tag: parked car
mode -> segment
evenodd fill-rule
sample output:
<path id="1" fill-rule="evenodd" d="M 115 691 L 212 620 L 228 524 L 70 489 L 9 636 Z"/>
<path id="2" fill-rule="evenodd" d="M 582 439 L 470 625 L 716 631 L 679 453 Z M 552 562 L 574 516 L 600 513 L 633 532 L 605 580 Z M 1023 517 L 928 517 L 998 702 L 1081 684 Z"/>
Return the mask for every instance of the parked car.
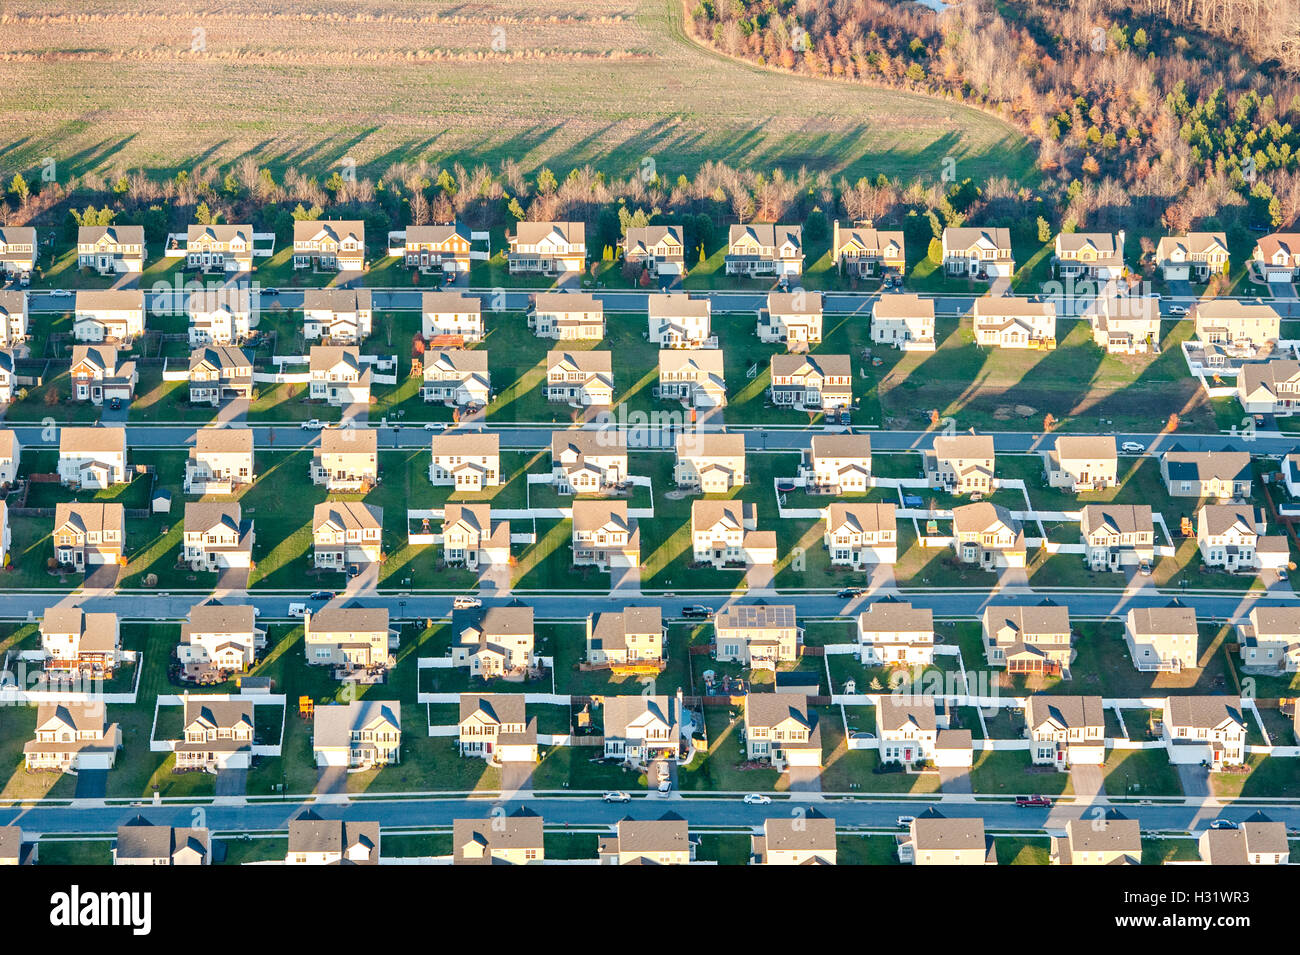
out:
<path id="1" fill-rule="evenodd" d="M 301 427 L 304 430 L 322 430 L 325 426 L 323 422 L 319 419 L 314 418 L 302 422 Z"/>
<path id="2" fill-rule="evenodd" d="M 260 295 L 274 296 L 279 294 L 278 288 L 269 287 L 260 289 Z"/>
<path id="3" fill-rule="evenodd" d="M 849 587 L 841 589 L 837 593 L 837 597 L 841 599 L 849 599 L 860 595 L 864 593 L 864 589 L 859 587 Z"/>
<path id="4" fill-rule="evenodd" d="M 1236 823 L 1226 819 L 1221 818 L 1213 820 L 1208 827 L 1213 830 L 1234 830 L 1238 828 Z"/>
<path id="5" fill-rule="evenodd" d="M 620 791 L 613 791 L 604 793 L 603 798 L 604 803 L 630 803 L 631 797 L 628 793 Z"/>
<path id="6" fill-rule="evenodd" d="M 1188 308 L 1181 305 L 1171 305 L 1169 311 L 1170 314 L 1174 316 L 1186 316 L 1188 313 Z"/>
<path id="7" fill-rule="evenodd" d="M 65 289 L 54 289 L 50 294 L 55 297 L 69 297 L 73 294 L 71 290 Z"/>
<path id="8" fill-rule="evenodd" d="M 121 409 L 121 399 L 117 397 L 113 397 L 110 402 L 110 410 L 117 411 Z"/>
<path id="9" fill-rule="evenodd" d="M 288 608 L 288 616 L 291 618 L 302 618 L 306 615 L 307 609 L 306 605 L 302 603 L 291 603 Z"/>
<path id="10" fill-rule="evenodd" d="M 764 794 L 750 793 L 743 798 L 743 803 L 750 805 L 767 805 L 771 804 L 772 800 L 770 796 Z"/>
<path id="11" fill-rule="evenodd" d="M 897 826 L 900 828 L 909 828 L 916 818 L 915 816 L 909 815 L 901 815 L 897 817 Z"/>
<path id="12" fill-rule="evenodd" d="M 462 595 L 454 598 L 453 603 L 453 609 L 472 609 L 481 607 L 482 603 L 481 599 L 475 597 Z"/>
<path id="13" fill-rule="evenodd" d="M 308 600 L 315 602 L 327 602 L 336 596 L 335 592 L 322 590 L 313 592 L 309 595 Z"/>
<path id="14" fill-rule="evenodd" d="M 1050 808 L 1052 804 L 1051 800 L 1047 797 L 1039 795 L 1033 795 L 1031 796 L 1020 796 L 1015 799 L 1016 806 L 1021 807 L 1035 807 Z"/>
<path id="15" fill-rule="evenodd" d="M 1152 572 L 1152 567 L 1150 561 L 1143 559 L 1139 564 L 1139 573 L 1143 576 L 1151 576 Z"/>
<path id="16" fill-rule="evenodd" d="M 715 612 L 713 608 L 701 605 L 689 605 L 682 608 L 681 614 L 684 618 L 691 619 L 711 619 Z"/>
<path id="17" fill-rule="evenodd" d="M 1123 453 L 1134 454 L 1138 454 L 1142 453 L 1146 450 L 1144 445 L 1138 442 L 1132 441 L 1127 441 L 1122 443 L 1120 448 Z"/>
<path id="18" fill-rule="evenodd" d="M 1277 579 L 1280 581 L 1287 581 L 1289 578 L 1289 574 L 1286 568 L 1279 568 L 1277 571 Z"/>
<path id="19" fill-rule="evenodd" d="M 667 793 L 671 791 L 671 779 L 660 779 L 657 789 L 661 793 Z"/>
<path id="20" fill-rule="evenodd" d="M 423 427 L 426 431 L 445 430 L 453 426 L 451 422 L 426 422 Z"/>

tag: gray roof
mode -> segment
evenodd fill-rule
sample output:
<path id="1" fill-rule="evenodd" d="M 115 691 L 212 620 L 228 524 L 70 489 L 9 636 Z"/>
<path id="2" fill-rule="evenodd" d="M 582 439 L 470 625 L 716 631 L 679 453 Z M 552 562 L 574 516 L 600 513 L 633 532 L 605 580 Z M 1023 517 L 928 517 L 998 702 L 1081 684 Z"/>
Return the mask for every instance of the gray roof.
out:
<path id="1" fill-rule="evenodd" d="M 352 863 L 344 858 L 344 864 L 378 864 L 380 840 L 380 826 L 378 822 L 365 822 L 311 818 L 305 817 L 290 821 L 288 836 L 288 850 L 291 855 L 295 853 L 336 853 L 344 855 L 354 846 L 365 846 L 371 850 L 369 859 L 362 863 Z"/>
<path id="2" fill-rule="evenodd" d="M 752 629 L 791 628 L 797 626 L 796 609 L 793 605 L 736 604 L 726 607 L 715 616 L 715 629 Z"/>
<path id="3" fill-rule="evenodd" d="M 131 822 L 117 828 L 116 857 L 120 859 L 171 859 L 178 850 L 188 847 L 203 855 L 207 854 L 209 835 L 207 828 L 178 828 L 149 824 L 140 816 Z"/>
<path id="4" fill-rule="evenodd" d="M 494 860 L 490 855 L 491 850 L 535 848 L 540 851 L 544 848 L 544 825 L 541 815 L 521 812 L 510 816 L 494 816 L 490 819 L 458 819 L 453 822 L 454 864 L 499 864 L 502 860 Z M 464 847 L 472 842 L 479 843 L 484 853 L 483 859 L 467 858 L 464 853 Z"/>
<path id="5" fill-rule="evenodd" d="M 1227 720 L 1231 720 L 1245 727 L 1245 721 L 1239 697 L 1224 695 L 1181 695 L 1166 698 L 1164 709 L 1164 723 L 1176 726 L 1189 726 L 1199 728 L 1212 728 Z"/>
<path id="6" fill-rule="evenodd" d="M 1029 697 L 1026 709 L 1026 721 L 1032 730 L 1051 718 L 1067 729 L 1104 726 L 1105 716 L 1101 697 L 1084 695 L 1052 695 L 1034 694 Z"/>
<path id="7" fill-rule="evenodd" d="M 935 705 L 935 698 L 927 696 L 895 696 L 891 694 L 881 694 L 877 710 L 877 720 L 880 731 L 891 731 L 898 730 L 910 721 L 923 731 L 933 731 L 937 729 Z"/>

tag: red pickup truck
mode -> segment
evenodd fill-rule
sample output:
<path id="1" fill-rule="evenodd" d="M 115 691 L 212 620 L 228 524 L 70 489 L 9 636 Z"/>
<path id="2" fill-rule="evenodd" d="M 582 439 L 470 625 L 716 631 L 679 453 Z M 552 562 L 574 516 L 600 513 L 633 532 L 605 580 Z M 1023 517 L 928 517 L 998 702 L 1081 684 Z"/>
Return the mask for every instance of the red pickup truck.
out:
<path id="1" fill-rule="evenodd" d="M 1050 808 L 1053 802 L 1047 797 L 1039 795 L 1023 796 L 1016 797 L 1015 802 L 1016 806 L 1021 807 L 1039 807 Z"/>

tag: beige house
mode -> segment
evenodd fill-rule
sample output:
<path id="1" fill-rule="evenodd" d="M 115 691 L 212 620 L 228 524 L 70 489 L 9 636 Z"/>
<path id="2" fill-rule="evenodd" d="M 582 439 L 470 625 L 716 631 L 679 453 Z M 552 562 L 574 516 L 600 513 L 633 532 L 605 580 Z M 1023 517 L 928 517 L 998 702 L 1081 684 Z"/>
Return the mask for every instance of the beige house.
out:
<path id="1" fill-rule="evenodd" d="M 448 503 L 445 507 L 441 533 L 444 561 L 451 565 L 475 569 L 486 566 L 507 566 L 510 561 L 511 528 L 508 520 L 493 520 L 490 503 L 464 504 Z"/>
<path id="2" fill-rule="evenodd" d="M 773 354 L 770 359 L 770 378 L 769 395 L 776 406 L 806 411 L 829 410 L 849 407 L 853 404 L 851 358 L 845 354 Z"/>
<path id="3" fill-rule="evenodd" d="M 314 567 L 343 571 L 348 565 L 373 563 L 379 561 L 382 550 L 382 508 L 360 502 L 335 501 L 318 503 L 314 508 L 312 526 L 314 553 Z"/>
<path id="4" fill-rule="evenodd" d="M 861 224 L 843 225 L 837 220 L 833 224 L 832 252 L 840 272 L 855 277 L 868 277 L 893 272 L 900 274 L 906 270 L 904 235 L 902 231 L 879 230 Z"/>
<path id="5" fill-rule="evenodd" d="M 1189 607 L 1172 605 L 1165 607 L 1143 607 L 1129 609 L 1125 619 L 1125 640 L 1135 668 L 1140 671 L 1158 671 L 1177 672 L 1198 667 L 1198 626 L 1195 611 Z"/>
<path id="6" fill-rule="evenodd" d="M 791 351 L 806 350 L 809 345 L 821 342 L 823 323 L 823 298 L 820 292 L 797 289 L 791 292 L 768 292 L 766 308 L 760 311 L 756 328 L 759 340 L 766 343 L 783 343 Z"/>
<path id="7" fill-rule="evenodd" d="M 1206 765 L 1213 771 L 1220 771 L 1226 766 L 1237 766 L 1245 763 L 1246 719 L 1239 697 L 1223 695 L 1197 696 L 1169 696 L 1164 702 L 1161 728 L 1171 762 L 1177 765 Z"/>
<path id="8" fill-rule="evenodd" d="M 506 816 L 497 815 L 488 820 L 470 819 L 458 819 L 453 822 L 454 865 L 522 865 L 542 863 L 545 859 L 543 820 L 541 816 L 522 811 Z"/>
<path id="9" fill-rule="evenodd" d="M 357 343 L 371 335 L 373 326 L 372 294 L 370 289 L 336 288 L 305 289 L 303 294 L 304 338 L 308 341 L 324 340 L 333 343 Z"/>
<path id="10" fill-rule="evenodd" d="M 725 274 L 754 275 L 797 276 L 802 273 L 803 263 L 802 227 L 795 225 L 752 223 L 732 225 L 729 230 L 728 249 L 724 259 Z"/>
<path id="11" fill-rule="evenodd" d="M 1236 628 L 1242 667 L 1251 672 L 1270 674 L 1300 672 L 1300 607 L 1265 607 L 1253 606 L 1246 622 L 1238 624 Z"/>
<path id="12" fill-rule="evenodd" d="M 1300 360 L 1283 358 L 1272 358 L 1264 361 L 1246 362 L 1241 366 L 1236 380 L 1238 400 L 1246 414 L 1253 415 L 1267 414 L 1288 417 L 1300 410 Z"/>
<path id="13" fill-rule="evenodd" d="M 150 866 L 209 865 L 211 861 L 211 849 L 210 834 L 208 828 L 181 828 L 150 824 L 141 816 L 137 816 L 133 821 L 118 827 L 116 840 L 111 850 L 113 865 L 146 865 Z"/>
<path id="14" fill-rule="evenodd" d="M 0 486 L 10 486 L 16 481 L 21 463 L 22 451 L 22 446 L 13 430 L 6 428 L 0 428 Z"/>
<path id="15" fill-rule="evenodd" d="M 341 767 L 351 769 L 368 769 L 401 763 L 401 727 L 400 704 L 391 701 L 373 700 L 354 700 L 347 703 L 315 706 L 313 716 L 313 748 L 316 765 L 320 767 Z"/>
<path id="16" fill-rule="evenodd" d="M 1149 569 L 1154 559 L 1154 532 L 1153 513 L 1150 505 L 1088 504 L 1083 508 L 1080 524 L 1082 542 L 1085 548 L 1084 560 L 1093 571 L 1123 572 L 1126 568 L 1145 564 Z"/>
<path id="17" fill-rule="evenodd" d="M 995 462 L 994 441 L 992 435 L 971 435 L 958 434 L 935 436 L 932 447 L 923 452 L 924 468 L 928 484 L 932 488 L 953 494 L 988 493 L 994 489 L 994 474 Z"/>
<path id="18" fill-rule="evenodd" d="M 424 401 L 438 403 L 457 408 L 485 407 L 492 398 L 488 351 L 455 348 L 426 351 L 423 356 L 423 382 L 421 394 Z"/>
<path id="19" fill-rule="evenodd" d="M 1072 436 L 1062 435 L 1057 437 L 1054 449 L 1041 452 L 1049 486 L 1069 489 L 1076 492 L 1099 490 L 1118 485 L 1118 459 L 1116 441 L 1113 436 Z"/>
<path id="20" fill-rule="evenodd" d="M 194 444 L 189 451 L 185 466 L 184 493 L 197 495 L 230 494 L 239 488 L 252 484 L 256 479 L 254 467 L 254 432 L 248 427 L 204 427 L 196 430 Z"/>
<path id="21" fill-rule="evenodd" d="M 1153 296 L 1113 295 L 1104 293 L 1088 306 L 1083 315 L 1090 324 L 1094 343 L 1110 354 L 1131 355 L 1148 353 L 1159 348 L 1161 340 L 1161 327 L 1160 300 Z"/>
<path id="22" fill-rule="evenodd" d="M 708 563 L 716 568 L 770 564 L 775 563 L 777 546 L 775 531 L 757 531 L 757 512 L 755 504 L 736 500 L 695 500 L 691 508 L 691 528 L 693 559 L 696 563 Z"/>
<path id="23" fill-rule="evenodd" d="M 1224 232 L 1192 232 L 1187 234 L 1162 236 L 1156 246 L 1155 263 L 1165 281 L 1189 281 L 1206 282 L 1213 276 L 1227 272 L 1230 259 L 1226 236 Z"/>
<path id="24" fill-rule="evenodd" d="M 39 842 L 35 839 L 25 839 L 21 828 L 14 825 L 0 827 L 0 866 L 36 865 L 39 857 Z M 0 231 L 0 237 L 4 232 Z"/>
<path id="25" fill-rule="evenodd" d="M 1168 494 L 1174 497 L 1213 498 L 1224 500 L 1250 497 L 1252 483 L 1251 456 L 1249 452 L 1224 451 L 1192 452 L 1176 448 L 1165 453 L 1161 459 L 1161 472 Z"/>
<path id="26" fill-rule="evenodd" d="M 690 838 L 688 823 L 679 817 L 667 815 L 659 820 L 642 820 L 624 819 L 616 824 L 614 836 L 600 839 L 598 846 L 599 859 L 602 865 L 688 865 L 695 861 L 696 843 Z"/>
<path id="27" fill-rule="evenodd" d="M 744 727 L 747 758 L 752 761 L 769 762 L 773 768 L 783 771 L 790 767 L 822 767 L 822 743 L 817 714 L 809 709 L 806 696 L 801 693 L 749 693 L 745 699 Z"/>
<path id="28" fill-rule="evenodd" d="M 1125 232 L 1114 233 L 1064 232 L 1058 233 L 1055 239 L 1055 252 L 1053 263 L 1057 275 L 1061 278 L 1077 278 L 1107 281 L 1121 277 L 1124 272 L 1124 257 Z"/>
<path id="29" fill-rule="evenodd" d="M 458 751 L 462 757 L 481 758 L 494 765 L 509 763 L 536 764 L 538 757 L 537 720 L 526 717 L 525 694 L 484 694 L 462 693 L 459 700 Z"/>
<path id="30" fill-rule="evenodd" d="M 1289 545 L 1285 534 L 1265 535 L 1266 523 L 1263 509 L 1250 504 L 1238 503 L 1234 504 L 1205 504 L 1198 510 L 1196 523 L 1198 547 L 1203 565 L 1211 567 L 1221 567 L 1230 572 L 1254 573 L 1260 570 L 1285 568 L 1289 560 Z"/>
<path id="31" fill-rule="evenodd" d="M 381 828 L 379 822 L 323 819 L 308 809 L 300 817 L 289 822 L 287 854 L 284 861 L 284 865 L 379 865 L 381 858 Z"/>
<path id="32" fill-rule="evenodd" d="M 765 819 L 761 834 L 751 835 L 751 865 L 837 865 L 836 825 L 834 820 L 814 813 L 792 817 L 773 817 Z"/>
<path id="33" fill-rule="evenodd" d="M 253 391 L 252 362 L 243 350 L 235 346 L 209 345 L 194 350 L 191 354 L 188 373 L 190 403 L 207 404 L 218 408 L 224 400 L 251 398 Z"/>
<path id="34" fill-rule="evenodd" d="M 110 612 L 87 613 L 76 607 L 51 607 L 45 612 L 39 627 L 46 671 L 79 671 L 110 676 L 122 659 L 120 627 L 117 614 Z"/>
<path id="35" fill-rule="evenodd" d="M 546 361 L 547 373 L 546 396 L 548 401 L 566 403 L 572 406 L 610 406 L 613 402 L 613 390 L 612 353 L 608 351 L 548 351 Z"/>
<path id="36" fill-rule="evenodd" d="M 985 834 L 983 818 L 946 818 L 933 809 L 914 818 L 910 824 L 908 838 L 899 845 L 899 857 L 901 862 L 917 865 L 997 865 L 994 838 Z"/>
<path id="37" fill-rule="evenodd" d="M 987 347 L 1031 349 L 1054 349 L 1056 345 L 1056 305 L 1051 301 L 1036 301 L 1028 297 L 1007 295 L 986 295 L 975 300 L 972 311 L 974 333 L 977 344 Z"/>
<path id="38" fill-rule="evenodd" d="M 208 224 L 192 223 L 187 226 L 185 246 L 181 251 L 185 258 L 185 268 L 208 272 L 251 272 L 253 268 L 254 248 L 255 243 L 253 226 L 249 224 Z"/>
<path id="39" fill-rule="evenodd" d="M 626 266 L 644 267 L 650 275 L 684 275 L 686 271 L 685 259 L 684 232 L 681 225 L 648 225 L 643 227 L 629 227 L 621 244 Z"/>
<path id="40" fill-rule="evenodd" d="M 21 279 L 29 279 L 39 254 L 36 228 L 28 226 L 14 226 L 0 226 L 0 272 Z"/>
<path id="41" fill-rule="evenodd" d="M 649 341 L 661 348 L 703 348 L 711 340 L 711 299 L 707 297 L 694 297 L 684 293 L 649 293 L 647 299 Z"/>
<path id="42" fill-rule="evenodd" d="M 109 225 L 79 226 L 77 235 L 78 269 L 93 269 L 103 275 L 138 273 L 143 271 L 145 255 L 145 237 L 143 225 Z"/>
<path id="43" fill-rule="evenodd" d="M 500 437 L 497 433 L 449 432 L 435 435 L 431 443 L 430 483 L 436 486 L 453 486 L 459 491 L 479 491 L 501 485 Z"/>
<path id="44" fill-rule="evenodd" d="M 85 502 L 61 502 L 56 504 L 52 538 L 57 564 L 82 572 L 96 566 L 122 563 L 124 551 L 124 507 L 119 503 Z"/>
<path id="45" fill-rule="evenodd" d="M 680 750 L 681 722 L 682 707 L 679 693 L 678 698 L 665 695 L 622 695 L 605 697 L 602 711 L 604 747 L 603 751 L 605 759 L 615 759 L 635 765 L 647 764 L 656 759 L 677 760 Z"/>
<path id="46" fill-rule="evenodd" d="M 657 666 L 663 663 L 667 628 L 663 621 L 661 608 L 652 606 L 638 607 L 627 606 L 621 612 L 603 612 L 588 614 L 586 624 L 586 661 L 593 666 L 609 666 L 615 668 L 648 664 Z"/>
<path id="47" fill-rule="evenodd" d="M 338 667 L 350 670 L 391 666 L 391 644 L 388 610 L 384 608 L 351 608 L 327 606 L 314 612 L 309 611 L 304 618 L 304 646 L 308 665 Z"/>
<path id="48" fill-rule="evenodd" d="M 908 766 L 933 760 L 939 729 L 934 697 L 925 696 L 903 696 L 882 692 L 875 708 L 876 734 L 879 741 L 879 759 L 885 763 L 901 763 Z"/>
<path id="49" fill-rule="evenodd" d="M 1002 227 L 983 228 L 977 227 L 948 227 L 943 230 L 941 240 L 944 268 L 947 273 L 981 280 L 1003 278 L 1010 279 L 1016 270 L 1009 228 Z"/>
<path id="50" fill-rule="evenodd" d="M 451 336 L 466 344 L 481 341 L 485 333 L 481 299 L 479 297 L 451 291 L 427 291 L 422 294 L 422 334 L 425 339 L 438 339 L 444 336 Z"/>
<path id="51" fill-rule="evenodd" d="M 451 659 L 454 666 L 468 667 L 471 677 L 521 679 L 533 664 L 535 637 L 533 608 L 526 606 L 506 606 L 453 611 Z"/>
<path id="52" fill-rule="evenodd" d="M 1289 283 L 1300 277 L 1300 233 L 1272 233 L 1258 239 L 1252 254 L 1252 261 L 1268 283 Z"/>
<path id="53" fill-rule="evenodd" d="M 572 507 L 572 534 L 571 541 L 574 566 L 595 566 L 601 569 L 638 567 L 640 563 L 640 534 L 637 520 L 628 516 L 627 501 L 575 500 Z"/>
<path id="54" fill-rule="evenodd" d="M 872 486 L 871 475 L 872 457 L 870 436 L 865 434 L 831 434 L 819 433 L 812 436 L 809 450 L 799 470 L 805 481 L 805 489 L 810 493 L 846 494 L 864 493 Z"/>
<path id="55" fill-rule="evenodd" d="M 678 487 L 706 493 L 722 493 L 744 485 L 747 480 L 745 442 L 745 435 L 714 432 L 685 432 L 678 435 L 675 442 L 674 480 Z"/>
<path id="56" fill-rule="evenodd" d="M 232 699 L 214 696 L 192 695 L 186 693 L 183 698 L 183 730 L 181 738 L 173 743 L 176 771 L 199 770 L 213 774 L 226 769 L 247 769 L 251 764 L 254 736 L 254 704 L 246 699 Z"/>
<path id="57" fill-rule="evenodd" d="M 823 541 L 833 566 L 847 566 L 856 570 L 876 564 L 895 564 L 897 559 L 896 505 L 891 503 L 877 504 L 855 504 L 833 503 L 821 511 L 825 526 Z"/>
<path id="58" fill-rule="evenodd" d="M 658 377 L 657 396 L 664 400 L 677 400 L 687 409 L 710 409 L 727 405 L 727 394 L 724 373 L 724 353 L 718 349 L 660 349 L 658 360 Z"/>
<path id="59" fill-rule="evenodd" d="M 87 401 L 99 408 L 107 400 L 111 406 L 114 401 L 127 405 L 133 400 L 138 379 L 137 363 L 113 345 L 74 345 L 69 373 L 71 397 L 77 401 Z"/>
<path id="60" fill-rule="evenodd" d="M 1142 848 L 1139 821 L 1119 818 L 1101 818 L 1097 819 L 1071 819 L 1066 822 L 1064 836 L 1052 836 L 1049 860 L 1052 865 L 1136 865 L 1141 864 Z"/>
<path id="61" fill-rule="evenodd" d="M 1101 696 L 1077 696 L 1034 694 L 1029 696 L 1025 711 L 1025 735 L 1031 742 L 1030 755 L 1034 764 L 1050 765 L 1067 772 L 1072 765 L 1101 765 L 1105 759 L 1105 715 Z"/>
<path id="62" fill-rule="evenodd" d="M 626 438 L 622 432 L 578 430 L 552 431 L 551 448 L 552 477 L 560 494 L 596 494 L 625 481 L 628 476 L 628 455 Z"/>
<path id="63" fill-rule="evenodd" d="M 25 768 L 29 771 L 53 770 L 76 773 L 82 770 L 97 770 L 110 769 L 114 766 L 117 752 L 122 746 L 122 736 L 119 724 L 107 722 L 105 703 L 101 700 L 91 700 L 86 702 L 42 703 L 37 708 L 34 738 L 25 744 L 23 750 Z"/>
<path id="64" fill-rule="evenodd" d="M 139 289 L 115 289 L 93 290 L 82 289 L 76 291 L 73 332 L 74 340 L 78 342 L 101 343 L 127 343 L 142 335 L 145 329 L 144 291 Z"/>
<path id="65" fill-rule="evenodd" d="M 1021 523 L 1012 517 L 1008 509 L 985 501 L 954 508 L 952 525 L 954 548 L 959 558 L 965 563 L 977 564 L 984 569 L 991 571 L 1025 566 L 1027 553 L 1025 537 Z"/>
<path id="66" fill-rule="evenodd" d="M 293 231 L 293 265 L 294 269 L 309 268 L 315 271 L 359 271 L 365 269 L 365 223 L 360 220 L 296 220 Z"/>
<path id="67" fill-rule="evenodd" d="M 12 402 L 16 383 L 15 362 L 15 356 L 13 350 L 0 350 L 0 405 L 5 405 Z"/>
<path id="68" fill-rule="evenodd" d="M 1198 849 L 1201 862 L 1208 865 L 1289 865 L 1290 845 L 1287 828 L 1284 823 L 1270 821 L 1258 814 L 1230 829 L 1206 828 L 1198 838 Z"/>
<path id="69" fill-rule="evenodd" d="M 200 604 L 192 608 L 187 622 L 182 624 L 176 655 L 187 679 L 198 680 L 208 674 L 221 675 L 222 671 L 241 674 L 255 664 L 257 651 L 266 645 L 266 631 L 257 627 L 253 606 L 229 606 L 214 604 Z"/>
<path id="70" fill-rule="evenodd" d="M 881 294 L 873 303 L 870 330 L 873 343 L 890 345 L 905 351 L 935 351 L 935 326 L 934 301 L 909 293 Z"/>
<path id="71" fill-rule="evenodd" d="M 899 664 L 928 665 L 933 664 L 935 639 L 932 609 L 914 606 L 907 602 L 886 600 L 873 603 L 857 617 L 857 636 L 860 662 L 867 666 Z"/>
<path id="72" fill-rule="evenodd" d="M 536 221 L 518 223 L 512 233 L 507 233 L 507 263 L 510 274 L 526 273 L 552 275 L 583 271 L 586 263 L 585 223 L 579 222 Z"/>
<path id="73" fill-rule="evenodd" d="M 312 400 L 325 402 L 333 406 L 346 408 L 354 404 L 369 406 L 372 372 L 370 363 L 363 360 L 356 346 L 312 345 L 309 351 L 309 384 L 308 397 Z"/>
<path id="74" fill-rule="evenodd" d="M 526 315 L 528 327 L 540 338 L 564 341 L 599 340 L 605 337 L 605 321 L 602 303 L 590 294 L 565 292 L 538 292 L 534 296 Z"/>
<path id="75" fill-rule="evenodd" d="M 1072 633 L 1068 608 L 1062 605 L 1044 604 L 1029 606 L 995 605 L 987 606 L 982 617 L 982 635 L 986 659 L 990 667 L 1005 668 L 1009 674 L 1057 675 L 1069 680 L 1072 655 Z"/>
<path id="76" fill-rule="evenodd" d="M 246 569 L 252 567 L 252 552 L 254 536 L 253 520 L 243 520 L 240 502 L 201 502 L 186 502 L 184 511 L 181 559 L 192 571 L 213 572 L 234 568 Z"/>
<path id="77" fill-rule="evenodd" d="M 368 428 L 323 429 L 318 447 L 314 450 L 310 468 L 312 484 L 324 485 L 329 492 L 370 490 L 378 481 L 377 446 L 378 431 Z"/>
<path id="78" fill-rule="evenodd" d="M 240 343 L 247 339 L 257 323 L 250 290 L 246 287 L 234 288 L 218 288 L 192 292 L 187 301 L 187 309 L 189 317 L 188 339 L 191 349 L 207 345 L 227 345 Z"/>
<path id="79" fill-rule="evenodd" d="M 1231 354 L 1252 358 L 1265 349 L 1276 344 L 1280 336 L 1280 315 L 1270 304 L 1244 302 L 1236 299 L 1210 299 L 1197 302 L 1194 307 L 1196 337 L 1203 343 L 1217 345 Z"/>
<path id="80" fill-rule="evenodd" d="M 60 429 L 57 471 L 62 484 L 69 487 L 90 490 L 107 488 L 127 481 L 126 457 L 127 449 L 125 427 L 65 427 Z"/>
<path id="81" fill-rule="evenodd" d="M 470 272 L 472 236 L 468 228 L 460 222 L 407 226 L 402 235 L 401 254 L 405 265 L 426 272 L 440 272 L 453 277 Z"/>
<path id="82" fill-rule="evenodd" d="M 775 670 L 779 663 L 797 661 L 800 655 L 803 633 L 797 622 L 796 611 L 793 605 L 733 604 L 726 607 L 714 617 L 714 657 L 721 662 L 738 662 L 749 668 Z"/>

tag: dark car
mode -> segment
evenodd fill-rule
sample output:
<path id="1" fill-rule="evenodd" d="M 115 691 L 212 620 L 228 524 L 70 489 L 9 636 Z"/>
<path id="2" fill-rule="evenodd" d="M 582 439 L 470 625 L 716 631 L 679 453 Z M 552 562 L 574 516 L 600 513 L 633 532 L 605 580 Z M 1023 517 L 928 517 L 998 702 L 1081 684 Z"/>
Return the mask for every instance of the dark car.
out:
<path id="1" fill-rule="evenodd" d="M 1017 807 L 1041 807 L 1048 808 L 1053 804 L 1049 798 L 1039 795 L 1031 796 L 1020 796 L 1016 798 L 1015 803 Z"/>
<path id="2" fill-rule="evenodd" d="M 113 397 L 110 402 L 110 410 L 115 411 L 120 410 L 121 406 L 121 398 Z"/>
<path id="3" fill-rule="evenodd" d="M 842 588 L 837 594 L 837 597 L 841 599 L 847 599 L 863 594 L 865 589 L 857 587 Z"/>
<path id="4" fill-rule="evenodd" d="M 322 602 L 331 600 L 335 597 L 335 593 L 331 591 L 317 591 L 310 594 L 308 600 Z"/>
<path id="5" fill-rule="evenodd" d="M 683 606 L 681 613 L 682 617 L 690 619 L 708 619 L 712 618 L 715 612 L 713 608 L 701 605 Z"/>

